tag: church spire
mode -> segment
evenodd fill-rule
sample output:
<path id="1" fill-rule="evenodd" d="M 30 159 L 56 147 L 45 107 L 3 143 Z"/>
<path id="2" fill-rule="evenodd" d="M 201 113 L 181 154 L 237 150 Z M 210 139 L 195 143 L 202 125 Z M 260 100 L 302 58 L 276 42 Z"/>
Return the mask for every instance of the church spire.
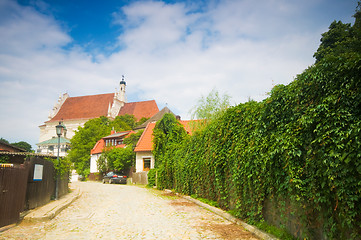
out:
<path id="1" fill-rule="evenodd" d="M 124 79 L 124 75 L 122 75 L 122 80 L 120 82 L 119 96 L 118 99 L 123 102 L 126 103 L 126 92 L 125 94 L 126 83 Z"/>
<path id="2" fill-rule="evenodd" d="M 122 75 L 122 80 L 120 81 L 120 85 L 122 85 L 126 86 L 126 82 L 124 80 L 124 75 Z"/>

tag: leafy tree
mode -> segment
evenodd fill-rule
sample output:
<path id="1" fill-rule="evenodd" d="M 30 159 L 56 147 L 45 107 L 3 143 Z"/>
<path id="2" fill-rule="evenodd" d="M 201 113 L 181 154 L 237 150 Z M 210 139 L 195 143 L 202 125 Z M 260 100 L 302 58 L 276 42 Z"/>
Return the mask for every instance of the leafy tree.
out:
<path id="1" fill-rule="evenodd" d="M 124 171 L 125 172 L 129 170 L 132 165 L 134 165 L 135 155 L 133 151 L 132 146 L 128 146 L 124 148 L 114 148 L 103 153 L 106 159 L 109 171 L 111 169 L 115 170 Z"/>
<path id="2" fill-rule="evenodd" d="M 314 58 L 315 56 L 317 62 L 324 58 L 326 55 L 346 50 L 339 46 L 341 43 L 346 41 L 350 36 L 351 24 L 345 24 L 340 21 L 335 21 L 331 23 L 331 24 L 328 31 L 322 34 L 321 43 L 317 51 L 314 55 Z"/>
<path id="3" fill-rule="evenodd" d="M 97 166 L 100 172 L 101 173 L 105 173 L 111 170 L 127 172 L 134 163 L 135 158 L 135 154 L 131 145 L 130 145 L 123 148 L 113 148 L 105 150 L 100 157 L 97 162 Z"/>
<path id="4" fill-rule="evenodd" d="M 155 127 L 153 131 L 154 139 L 153 138 L 154 148 L 153 153 L 156 158 L 162 156 L 167 149 L 168 146 L 181 142 L 185 137 L 187 135 L 185 130 L 181 124 L 177 120 L 174 115 L 170 113 L 166 113 L 162 118 L 162 119 L 157 122 Z"/>
<path id="5" fill-rule="evenodd" d="M 135 117 L 134 115 L 124 114 L 126 115 L 118 116 L 114 119 L 114 120 L 112 124 L 115 125 L 119 126 L 123 129 L 133 129 L 136 125 L 137 122 Z"/>
<path id="6" fill-rule="evenodd" d="M 355 18 L 355 22 L 353 26 L 349 23 L 344 24 L 340 21 L 336 21 L 332 22 L 330 26 L 328 31 L 322 34 L 321 43 L 314 56 L 316 59 L 316 63 L 318 62 L 327 56 L 337 56 L 344 53 L 351 52 L 360 52 L 361 50 L 361 2 L 358 2 L 358 5 L 356 9 L 356 13 L 352 16 Z"/>
<path id="7" fill-rule="evenodd" d="M 129 145 L 131 145 L 133 149 L 134 149 L 143 132 L 145 131 L 143 130 L 141 130 L 135 133 L 130 134 L 129 136 L 124 139 L 124 144 Z"/>
<path id="8" fill-rule="evenodd" d="M 103 116 L 102 117 L 89 120 L 84 125 L 84 127 L 79 127 L 74 136 L 71 140 L 71 144 L 72 148 L 68 153 L 68 157 L 73 164 L 78 173 L 85 176 L 89 174 L 90 162 L 89 160 L 90 156 L 90 151 L 94 146 L 99 139 L 108 135 L 113 127 L 119 131 L 129 130 L 130 127 L 125 123 L 118 120 L 113 122 L 109 119 Z M 127 128 L 129 129 L 124 129 L 123 127 Z"/>
<path id="9" fill-rule="evenodd" d="M 168 156 L 171 155 L 177 149 L 179 144 L 188 136 L 185 130 L 181 124 L 177 120 L 173 114 L 166 113 L 161 120 L 158 121 L 153 131 L 154 139 L 153 138 L 154 148 L 153 152 L 155 159 L 155 167 L 159 169 L 162 177 L 158 186 L 160 188 L 173 188 L 174 184 L 173 179 L 174 179 L 173 174 L 174 170 L 172 166 L 174 164 L 168 160 L 172 158 Z"/>
<path id="10" fill-rule="evenodd" d="M 123 116 L 118 116 L 113 120 L 107 119 L 109 118 L 103 116 L 99 118 L 92 119 L 86 122 L 83 127 L 79 127 L 74 136 L 71 140 L 71 145 L 72 147 L 68 154 L 67 158 L 74 163 L 74 167 L 78 173 L 84 176 L 88 175 L 90 172 L 90 151 L 94 146 L 98 140 L 110 134 L 111 130 L 113 129 L 118 132 L 123 131 L 131 130 L 134 125 L 135 127 L 137 123 L 135 117 L 132 115 L 125 115 Z M 105 159 L 100 159 L 100 169 L 105 171 L 112 168 L 105 166 Z M 133 140 L 136 141 L 136 137 L 132 137 Z"/>
<path id="11" fill-rule="evenodd" d="M 94 146 L 97 141 L 110 133 L 110 120 L 105 117 L 99 117 L 101 118 L 92 119 L 86 122 L 83 127 L 79 127 L 75 134 L 71 140 L 71 145 L 72 147 L 67 156 L 70 160 L 70 161 L 74 163 L 74 166 L 78 173 L 84 176 L 88 175 L 89 173 L 90 164 L 89 160 L 90 156 L 90 151 Z"/>
<path id="12" fill-rule="evenodd" d="M 32 150 L 32 146 L 28 143 L 24 141 L 17 142 L 15 143 L 11 143 L 5 139 L 4 138 L 0 138 L 0 141 L 4 142 L 4 143 L 12 145 L 16 147 L 21 148 L 27 151 L 27 152 L 31 152 Z"/>
<path id="13" fill-rule="evenodd" d="M 138 126 L 142 124 L 148 120 L 150 118 L 142 117 L 138 122 L 136 125 Z"/>
<path id="14" fill-rule="evenodd" d="M 97 163 L 98 170 L 102 173 L 104 173 L 110 170 L 122 170 L 126 171 L 134 164 L 135 154 L 133 151 L 137 143 L 143 132 L 143 130 L 137 132 L 130 135 L 124 139 L 124 143 L 128 146 L 123 149 L 114 148 L 110 148 L 104 151 L 98 160 Z M 131 163 L 131 165 L 128 164 Z"/>
<path id="15" fill-rule="evenodd" d="M 4 142 L 8 144 L 10 144 L 9 141 L 5 140 L 7 139 L 1 138 L 0 137 L 0 141 Z"/>
<path id="16" fill-rule="evenodd" d="M 105 154 L 101 154 L 97 161 L 96 160 L 97 166 L 97 168 L 101 175 L 103 175 L 103 174 L 108 172 L 110 168 L 109 168 L 107 160 Z"/>
<path id="17" fill-rule="evenodd" d="M 27 151 L 27 152 L 31 152 L 32 151 L 32 147 L 29 143 L 22 141 L 14 143 L 11 144 L 11 145 L 21 148 Z"/>
<path id="18" fill-rule="evenodd" d="M 361 28 L 361 0 L 360 2 L 359 0 L 358 5 L 356 8 L 355 14 L 352 16 L 355 18 L 355 22 L 353 26 L 353 28 L 358 29 L 360 30 Z"/>
<path id="19" fill-rule="evenodd" d="M 192 119 L 197 119 L 202 121 L 195 121 L 195 126 L 192 127 L 196 129 L 201 128 L 207 125 L 208 124 L 213 120 L 217 119 L 230 105 L 230 96 L 226 95 L 220 96 L 220 95 L 214 88 L 208 95 L 207 97 L 202 96 L 198 101 L 197 105 L 191 110 L 191 113 Z"/>

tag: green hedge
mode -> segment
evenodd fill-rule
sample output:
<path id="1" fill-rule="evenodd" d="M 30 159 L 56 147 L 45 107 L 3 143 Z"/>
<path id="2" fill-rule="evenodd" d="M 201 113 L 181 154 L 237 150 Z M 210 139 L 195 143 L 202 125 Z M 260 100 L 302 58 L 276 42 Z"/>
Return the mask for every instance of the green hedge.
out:
<path id="1" fill-rule="evenodd" d="M 231 108 L 201 131 L 195 133 L 191 138 L 183 137 L 172 142 L 157 152 L 156 161 L 160 160 L 158 167 L 158 185 L 162 188 L 172 188 L 187 194 L 192 194 L 215 201 L 223 208 L 230 209 L 239 217 L 251 222 L 263 220 L 264 199 L 287 199 L 303 210 L 302 225 L 306 226 L 303 234 L 312 238 L 312 231 L 307 231 L 307 225 L 317 222 L 322 225 L 325 235 L 334 239 L 352 238 L 361 235 L 361 80 L 361 55 L 357 53 L 349 53 L 337 57 L 331 56 L 325 58 L 306 70 L 287 86 L 279 85 L 274 87 L 268 98 L 261 102 L 251 101 Z"/>

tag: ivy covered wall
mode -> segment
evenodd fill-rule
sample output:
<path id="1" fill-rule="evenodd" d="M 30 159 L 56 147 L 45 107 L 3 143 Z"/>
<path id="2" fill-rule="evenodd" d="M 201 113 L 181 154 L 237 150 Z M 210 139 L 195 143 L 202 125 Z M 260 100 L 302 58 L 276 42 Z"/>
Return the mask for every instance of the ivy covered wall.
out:
<path id="1" fill-rule="evenodd" d="M 361 234 L 361 51 L 357 50 L 361 46 L 360 29 L 349 27 L 350 36 L 333 46 L 339 50 L 325 53 L 328 46 L 322 45 L 323 54 L 314 65 L 308 68 L 287 86 L 278 85 L 273 88 L 268 98 L 261 102 L 250 101 L 231 108 L 189 138 L 179 130 L 179 125 L 169 123 L 176 120 L 167 119 L 168 128 L 162 130 L 161 123 L 155 129 L 155 153 L 158 175 L 158 187 L 174 189 L 185 194 L 191 194 L 217 201 L 222 208 L 229 210 L 238 217 L 251 223 L 264 220 L 266 205 L 271 202 L 280 215 L 278 224 L 290 230 L 296 237 L 315 239 L 321 238 L 332 239 L 358 239 Z M 302 229 L 292 230 L 287 224 L 294 215 Z"/>

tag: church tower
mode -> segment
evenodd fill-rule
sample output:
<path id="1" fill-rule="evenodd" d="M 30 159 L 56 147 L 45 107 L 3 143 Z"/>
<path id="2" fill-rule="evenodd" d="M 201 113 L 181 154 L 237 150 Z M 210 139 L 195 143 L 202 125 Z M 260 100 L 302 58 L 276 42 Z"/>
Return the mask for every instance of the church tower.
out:
<path id="1" fill-rule="evenodd" d="M 124 75 L 122 75 L 122 80 L 120 82 L 120 88 L 118 94 L 119 94 L 118 99 L 123 102 L 125 103 L 127 102 L 126 99 L 125 90 L 126 86 L 126 82 L 124 80 Z"/>
<path id="2" fill-rule="evenodd" d="M 118 92 L 116 89 L 114 96 L 113 103 L 109 103 L 108 112 L 108 117 L 112 118 L 114 119 L 118 114 L 120 110 L 125 104 L 127 102 L 126 99 L 126 94 L 125 90 L 126 86 L 126 82 L 124 80 L 124 75 L 122 75 L 122 79 L 120 82 L 120 88 Z"/>

